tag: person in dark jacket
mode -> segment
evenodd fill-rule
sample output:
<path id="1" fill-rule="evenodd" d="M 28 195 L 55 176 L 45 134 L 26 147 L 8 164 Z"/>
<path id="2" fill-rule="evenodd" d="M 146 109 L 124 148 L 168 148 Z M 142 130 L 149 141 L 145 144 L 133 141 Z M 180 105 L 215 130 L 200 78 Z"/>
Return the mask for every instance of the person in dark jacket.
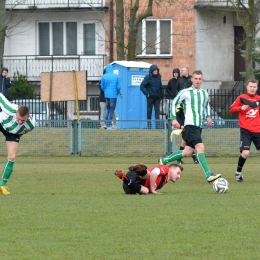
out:
<path id="1" fill-rule="evenodd" d="M 9 95 L 8 94 L 8 87 L 9 89 L 12 85 L 11 79 L 8 76 L 8 68 L 4 67 L 3 66 L 1 73 L 1 79 L 0 77 L 1 83 L 1 91 L 0 91 L 7 99 Z"/>
<path id="2" fill-rule="evenodd" d="M 178 80 L 176 84 L 177 94 L 180 90 L 185 89 L 191 86 L 192 84 L 191 79 L 191 75 L 189 75 L 189 71 L 188 67 L 182 67 L 181 70 L 181 75 Z"/>
<path id="3" fill-rule="evenodd" d="M 166 88 L 166 92 L 168 95 L 170 99 L 174 99 L 178 92 L 176 86 L 177 88 L 177 80 L 178 80 L 180 76 L 180 72 L 179 68 L 174 68 L 173 71 L 173 78 L 169 80 L 168 84 Z"/>
<path id="4" fill-rule="evenodd" d="M 101 88 L 103 91 L 105 96 L 106 102 L 106 109 L 105 114 L 106 126 L 108 130 L 110 129 L 114 129 L 112 126 L 112 121 L 117 101 L 117 97 L 120 93 L 121 87 L 120 79 L 118 75 L 114 73 L 113 68 L 111 64 L 106 65 L 106 73 L 102 76 L 101 81 Z"/>
<path id="5" fill-rule="evenodd" d="M 146 96 L 147 100 L 147 114 L 148 124 L 148 128 L 151 129 L 151 122 L 152 110 L 154 106 L 155 112 L 155 119 L 159 121 L 160 107 L 160 102 L 163 95 L 162 84 L 161 79 L 161 75 L 159 74 L 159 70 L 157 66 L 155 65 L 151 65 L 149 70 L 149 74 L 145 76 L 142 82 L 141 83 L 140 88 L 144 95 Z M 156 124 L 158 128 L 159 128 L 159 124 Z"/>

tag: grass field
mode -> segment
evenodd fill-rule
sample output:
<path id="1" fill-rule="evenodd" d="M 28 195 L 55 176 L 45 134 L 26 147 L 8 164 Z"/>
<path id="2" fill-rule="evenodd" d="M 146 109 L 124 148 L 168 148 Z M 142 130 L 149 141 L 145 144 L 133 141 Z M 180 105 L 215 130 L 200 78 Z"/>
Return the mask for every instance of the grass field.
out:
<path id="1" fill-rule="evenodd" d="M 37 260 L 46 259 L 51 260 L 120 259 L 154 259 L 158 260 L 171 259 L 260 259 L 259 252 L 260 220 L 259 216 L 260 204 L 260 187 L 259 157 L 249 158 L 244 168 L 244 183 L 237 183 L 233 175 L 236 168 L 237 158 L 208 158 L 211 169 L 214 173 L 219 173 L 230 182 L 230 191 L 226 194 L 215 194 L 212 188 L 212 184 L 207 183 L 199 165 L 194 165 L 191 158 L 186 158 L 182 178 L 176 183 L 169 183 L 161 191 L 163 195 L 125 195 L 121 187 L 121 181 L 113 175 L 114 170 L 121 168 L 125 170 L 131 164 L 140 162 L 140 158 L 95 158 L 69 157 L 64 158 L 56 157 L 18 157 L 15 164 L 15 170 L 8 184 L 11 195 L 7 196 L 0 194 L 1 224 L 1 249 L 0 258 L 7 260 Z M 141 158 L 150 167 L 157 163 L 156 158 Z M 6 158 L 0 157 L 0 163 L 4 164 Z"/>

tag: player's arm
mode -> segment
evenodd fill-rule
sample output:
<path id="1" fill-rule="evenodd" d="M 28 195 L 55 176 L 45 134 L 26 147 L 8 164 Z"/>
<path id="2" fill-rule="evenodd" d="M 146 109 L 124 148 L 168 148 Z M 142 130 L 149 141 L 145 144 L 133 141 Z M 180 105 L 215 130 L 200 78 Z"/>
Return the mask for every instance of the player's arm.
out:
<path id="1" fill-rule="evenodd" d="M 208 95 L 207 93 L 207 98 L 206 102 L 205 111 L 207 123 L 208 126 L 211 126 L 212 125 L 212 121 L 210 113 L 211 109 L 210 110 L 210 105 L 208 101 Z"/>
<path id="2" fill-rule="evenodd" d="M 6 98 L 1 92 L 0 94 L 0 106 L 3 111 L 10 115 L 11 115 L 15 114 L 17 109 L 17 105 L 13 104 L 8 100 Z"/>
<path id="3" fill-rule="evenodd" d="M 155 188 L 157 186 L 155 185 L 156 183 L 157 178 L 160 173 L 160 169 L 158 168 L 154 168 L 150 173 L 150 189 L 151 193 L 156 194 L 162 194 L 158 192 L 157 192 Z"/>
<path id="4" fill-rule="evenodd" d="M 233 103 L 230 107 L 230 113 L 237 113 L 241 111 L 242 111 L 242 109 L 243 103 L 242 105 L 241 100 L 239 96 Z"/>

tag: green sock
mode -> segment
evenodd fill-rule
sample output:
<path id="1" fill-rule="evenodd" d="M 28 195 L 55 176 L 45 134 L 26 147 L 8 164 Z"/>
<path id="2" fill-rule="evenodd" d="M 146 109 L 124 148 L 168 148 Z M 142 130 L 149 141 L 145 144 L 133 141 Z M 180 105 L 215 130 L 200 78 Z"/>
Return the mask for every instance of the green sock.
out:
<path id="1" fill-rule="evenodd" d="M 14 166 L 14 162 L 7 160 L 7 161 L 3 170 L 2 178 L 0 184 L 0 186 L 5 186 L 9 179 L 13 171 Z"/>
<path id="2" fill-rule="evenodd" d="M 204 151 L 203 153 L 199 153 L 197 154 L 198 160 L 203 170 L 206 177 L 207 178 L 211 175 L 211 171 L 210 170 L 206 159 L 205 156 Z"/>
<path id="3" fill-rule="evenodd" d="M 182 152 L 183 151 L 179 150 L 174 152 L 173 153 L 166 157 L 162 158 L 162 163 L 165 164 L 166 164 L 173 161 L 182 159 L 183 157 Z"/>

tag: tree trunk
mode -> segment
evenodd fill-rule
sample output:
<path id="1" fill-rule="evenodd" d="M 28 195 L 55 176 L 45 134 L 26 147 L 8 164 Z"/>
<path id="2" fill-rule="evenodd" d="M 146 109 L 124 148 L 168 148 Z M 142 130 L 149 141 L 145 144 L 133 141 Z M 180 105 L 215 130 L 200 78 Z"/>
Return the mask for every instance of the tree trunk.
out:
<path id="1" fill-rule="evenodd" d="M 6 32 L 6 28 L 5 19 L 6 15 L 5 6 L 5 2 L 4 0 L 0 0 L 0 63 L 1 69 L 3 66 L 3 62 L 4 48 Z"/>
<path id="2" fill-rule="evenodd" d="M 116 39 L 117 45 L 117 60 L 123 60 L 125 59 L 124 50 L 124 27 L 125 29 L 124 22 L 124 10 L 123 1 L 121 0 L 116 0 L 116 35 L 117 41 Z"/>
<path id="3" fill-rule="evenodd" d="M 245 81 L 246 83 L 248 79 L 253 79 L 254 77 L 253 68 L 254 70 L 253 63 L 253 55 L 254 43 L 256 35 L 255 31 L 255 27 L 258 22 L 255 3 L 254 0 L 248 0 L 248 7 L 245 6 L 241 1 L 242 0 L 238 0 L 236 3 L 235 8 L 237 16 L 237 20 L 244 29 L 245 33 L 246 33 L 245 46 L 245 54 L 244 54 L 246 73 L 245 77 Z M 241 7 L 243 11 L 242 13 L 241 11 Z"/>
<path id="4" fill-rule="evenodd" d="M 254 70 L 253 63 L 253 54 L 252 56 L 254 46 L 255 36 L 256 38 L 255 32 L 255 28 L 257 19 L 256 18 L 256 9 L 254 0 L 249 0 L 248 2 L 248 6 L 249 12 L 247 18 L 246 26 L 245 32 L 246 30 L 246 42 L 245 57 L 246 77 L 246 83 L 248 79 L 253 79 L 254 77 L 253 68 Z"/>
<path id="5" fill-rule="evenodd" d="M 127 59 L 128 61 L 132 61 L 135 60 L 136 39 L 139 24 L 143 21 L 142 20 L 148 17 L 153 15 L 152 10 L 153 0 L 149 0 L 147 8 L 145 12 L 141 14 L 136 17 L 137 12 L 139 8 L 139 0 L 136 0 L 134 5 L 130 7 L 132 8 L 130 10 L 129 27 L 128 44 L 127 48 L 128 52 Z"/>

